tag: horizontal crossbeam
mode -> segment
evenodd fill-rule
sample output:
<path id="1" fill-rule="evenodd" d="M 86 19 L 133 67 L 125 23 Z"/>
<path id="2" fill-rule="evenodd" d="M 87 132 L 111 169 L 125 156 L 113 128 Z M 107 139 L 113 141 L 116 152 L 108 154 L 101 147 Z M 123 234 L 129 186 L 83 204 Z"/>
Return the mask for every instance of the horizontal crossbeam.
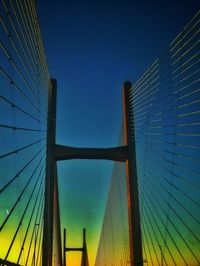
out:
<path id="1" fill-rule="evenodd" d="M 85 250 L 82 248 L 67 248 L 66 246 L 65 250 L 66 252 L 71 251 L 78 251 L 83 252 Z"/>
<path id="2" fill-rule="evenodd" d="M 127 146 L 116 147 L 110 148 L 82 148 L 72 147 L 60 145 L 55 145 L 55 154 L 54 158 L 56 161 L 72 159 L 99 159 L 116 161 L 125 162 L 128 158 L 128 151 Z"/>

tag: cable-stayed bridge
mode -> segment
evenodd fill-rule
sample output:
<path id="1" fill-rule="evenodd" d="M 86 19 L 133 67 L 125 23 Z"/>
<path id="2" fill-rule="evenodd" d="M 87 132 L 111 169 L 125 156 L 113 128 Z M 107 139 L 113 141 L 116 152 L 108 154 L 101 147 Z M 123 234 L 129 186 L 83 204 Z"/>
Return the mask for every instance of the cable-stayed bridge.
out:
<path id="1" fill-rule="evenodd" d="M 123 87 L 124 119 L 118 147 L 96 149 L 68 147 L 55 143 L 56 111 L 56 80 L 50 78 L 34 1 L 10 1 L 0 0 L 0 178 L 0 265 L 41 265 L 46 266 L 67 264 L 66 257 L 67 252 L 77 251 L 82 253 L 82 266 L 89 265 L 88 258 L 91 251 L 87 249 L 85 229 L 83 233 L 83 246 L 69 248 L 65 232 L 62 241 L 60 222 L 59 195 L 57 169 L 56 161 L 74 159 L 107 159 L 115 162 L 95 265 L 99 266 L 112 265 L 200 265 L 200 182 L 199 178 L 200 174 L 200 88 L 200 11 L 193 17 L 159 58 L 153 63 L 136 83 L 125 82 Z"/>

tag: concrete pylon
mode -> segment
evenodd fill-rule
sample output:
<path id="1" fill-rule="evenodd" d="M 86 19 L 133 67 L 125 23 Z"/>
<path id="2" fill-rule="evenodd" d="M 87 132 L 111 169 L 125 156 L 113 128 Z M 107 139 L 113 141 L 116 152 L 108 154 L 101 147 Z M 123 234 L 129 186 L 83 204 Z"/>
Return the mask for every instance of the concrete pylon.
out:
<path id="1" fill-rule="evenodd" d="M 123 89 L 124 115 L 124 130 L 125 140 L 124 146 L 120 147 L 102 148 L 78 148 L 55 144 L 56 112 L 56 89 L 57 85 L 55 80 L 51 80 L 49 95 L 48 125 L 47 142 L 47 155 L 45 187 L 45 198 L 44 221 L 43 246 L 43 266 L 52 266 L 53 236 L 54 231 L 57 237 L 56 251 L 58 254 L 56 265 L 58 266 L 62 265 L 61 247 L 60 224 L 58 220 L 60 219 L 59 208 L 58 185 L 56 169 L 56 162 L 61 160 L 78 159 L 103 159 L 124 162 L 126 163 L 127 181 L 128 214 L 129 226 L 130 254 L 131 266 L 142 266 L 143 262 L 141 232 L 138 191 L 135 142 L 134 116 L 132 98 L 132 84 L 128 81 L 124 82 Z M 84 245 L 82 248 L 78 248 L 69 249 L 64 246 L 64 251 L 63 255 L 64 265 L 66 264 L 65 257 L 65 251 L 83 251 Z M 88 265 L 88 258 L 83 255 L 82 264 L 84 266 Z M 57 207 L 55 211 L 54 207 L 55 201 Z M 83 254 L 87 254 L 87 249 L 85 245 L 86 250 Z M 56 217 L 57 223 L 53 222 Z M 64 231 L 65 236 L 66 238 L 66 231 Z"/>
<path id="2" fill-rule="evenodd" d="M 77 248 L 71 247 L 66 247 L 66 229 L 64 229 L 63 240 L 63 266 L 66 266 L 67 265 L 66 256 L 66 252 L 77 251 L 75 252 L 79 251 L 77 252 L 82 252 L 81 266 L 89 266 L 88 256 L 87 252 L 86 235 L 86 231 L 87 230 L 83 229 L 83 243 L 82 247 Z"/>

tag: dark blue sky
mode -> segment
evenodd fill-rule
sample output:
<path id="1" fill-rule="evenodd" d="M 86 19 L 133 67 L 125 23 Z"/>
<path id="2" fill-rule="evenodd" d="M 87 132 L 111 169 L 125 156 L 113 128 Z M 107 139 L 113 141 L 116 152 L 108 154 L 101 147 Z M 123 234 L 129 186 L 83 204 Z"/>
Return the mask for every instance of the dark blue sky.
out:
<path id="1" fill-rule="evenodd" d="M 200 5 L 198 0 L 176 1 L 83 1 L 44 1 L 38 1 L 38 11 L 51 75 L 58 80 L 58 141 L 73 145 L 111 145 L 116 144 L 121 118 L 121 88 L 123 80 L 129 79 L 134 82 L 168 45 L 196 11 Z M 63 138 L 62 131 L 66 131 Z"/>
<path id="2" fill-rule="evenodd" d="M 37 0 L 37 7 L 50 73 L 58 82 L 57 143 L 75 146 L 113 146 L 117 145 L 120 130 L 122 122 L 122 84 L 124 80 L 130 80 L 134 83 L 148 67 L 165 49 L 198 10 L 200 6 L 200 0 L 148 1 L 141 0 L 125 1 L 57 1 Z M 62 226 L 66 226 L 76 234 L 75 238 L 81 238 L 81 228 L 89 226 L 89 240 L 95 250 L 97 244 L 108 187 L 112 171 L 112 163 L 108 162 L 74 161 L 70 162 L 60 163 L 59 172 L 59 179 L 62 186 L 61 192 Z M 93 264 L 95 254 L 91 259 Z"/>

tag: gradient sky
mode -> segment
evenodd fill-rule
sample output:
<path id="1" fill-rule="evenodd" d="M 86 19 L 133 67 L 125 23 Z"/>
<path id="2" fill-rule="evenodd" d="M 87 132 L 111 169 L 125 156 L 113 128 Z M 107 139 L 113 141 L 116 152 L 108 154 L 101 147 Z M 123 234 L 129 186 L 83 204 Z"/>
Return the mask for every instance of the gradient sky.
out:
<path id="1" fill-rule="evenodd" d="M 57 1 L 37 0 L 37 7 L 50 73 L 58 82 L 57 133 L 57 143 L 75 146 L 104 147 L 117 146 L 122 120 L 122 84 L 124 80 L 136 81 L 147 68 L 163 51 L 197 11 L 200 6 L 199 0 L 171 1 L 120 1 Z M 91 266 L 94 264 L 109 184 L 113 166 L 112 162 L 98 161 L 83 161 L 76 160 L 59 163 L 59 176 L 62 231 L 65 226 L 69 235 L 68 244 L 77 246 L 81 244 L 82 238 L 82 228 L 86 227 L 87 232 L 89 257 Z M 68 261 L 70 266 L 78 266 L 76 255 Z"/>

